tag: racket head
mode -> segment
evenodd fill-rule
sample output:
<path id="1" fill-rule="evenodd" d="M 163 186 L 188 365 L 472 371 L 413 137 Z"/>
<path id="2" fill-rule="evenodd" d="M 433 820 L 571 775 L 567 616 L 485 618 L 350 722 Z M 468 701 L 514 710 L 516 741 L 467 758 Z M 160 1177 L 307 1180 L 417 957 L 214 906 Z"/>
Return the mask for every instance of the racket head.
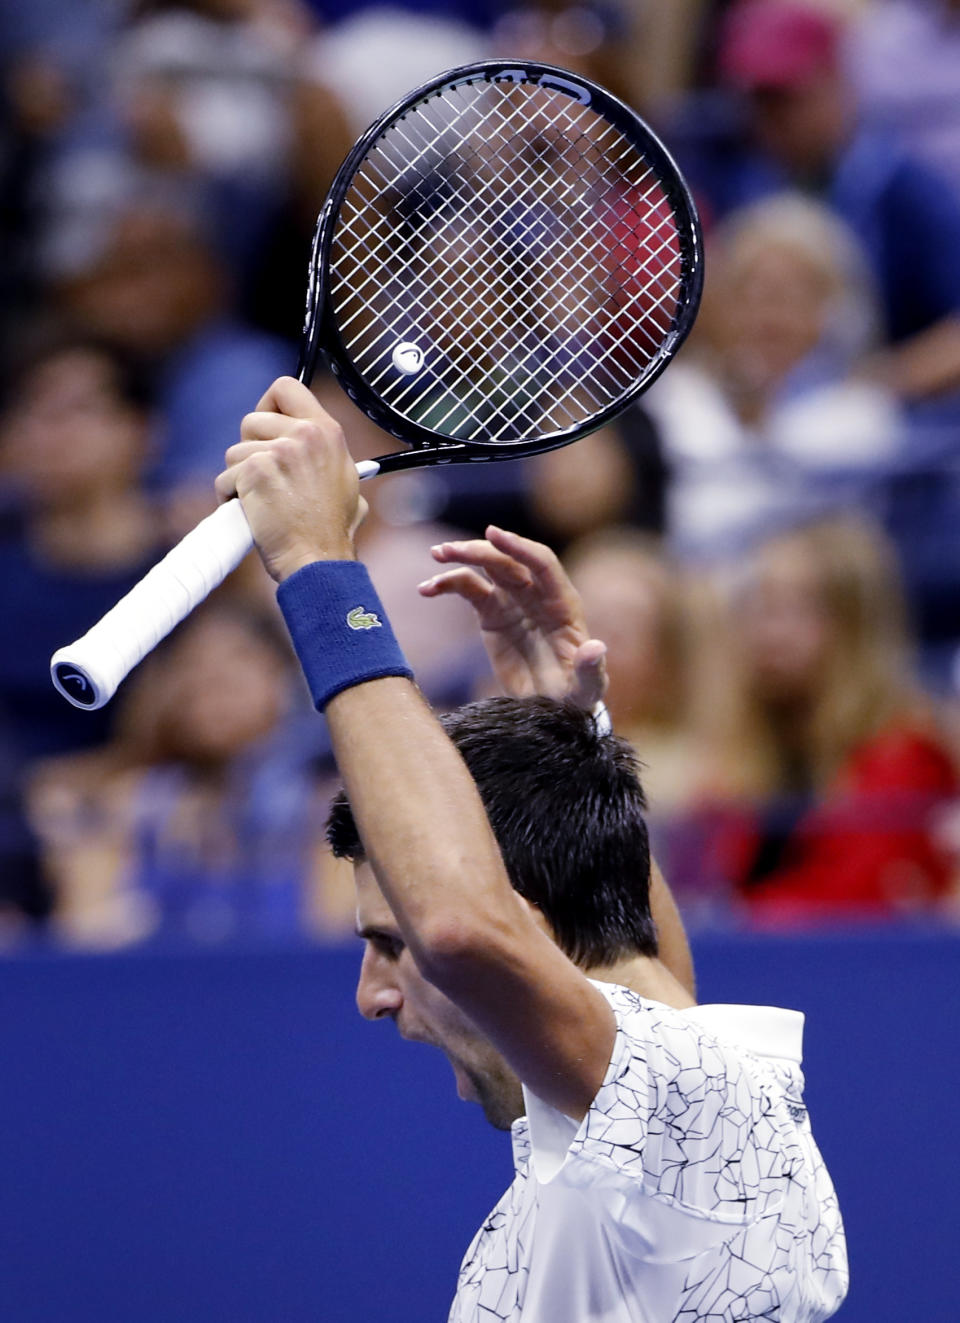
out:
<path id="1" fill-rule="evenodd" d="M 569 444 L 608 422 L 629 405 L 657 378 L 683 343 L 696 317 L 703 281 L 702 238 L 696 208 L 681 173 L 661 141 L 634 111 L 592 81 L 543 63 L 487 60 L 445 73 L 411 93 L 377 120 L 351 150 L 333 182 L 314 235 L 299 376 L 309 382 L 321 347 L 346 393 L 373 421 L 413 449 L 390 466 L 517 457 Z"/>

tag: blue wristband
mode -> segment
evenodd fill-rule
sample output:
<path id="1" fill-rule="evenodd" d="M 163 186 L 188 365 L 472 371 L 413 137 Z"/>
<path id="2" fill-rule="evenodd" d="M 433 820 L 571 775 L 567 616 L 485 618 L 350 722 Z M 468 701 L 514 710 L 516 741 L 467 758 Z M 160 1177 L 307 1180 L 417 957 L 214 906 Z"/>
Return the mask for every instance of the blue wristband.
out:
<path id="1" fill-rule="evenodd" d="M 354 561 L 318 561 L 300 569 L 278 586 L 277 597 L 315 705 L 320 712 L 334 696 L 344 690 L 370 680 L 391 676 L 413 677 L 364 565 Z"/>

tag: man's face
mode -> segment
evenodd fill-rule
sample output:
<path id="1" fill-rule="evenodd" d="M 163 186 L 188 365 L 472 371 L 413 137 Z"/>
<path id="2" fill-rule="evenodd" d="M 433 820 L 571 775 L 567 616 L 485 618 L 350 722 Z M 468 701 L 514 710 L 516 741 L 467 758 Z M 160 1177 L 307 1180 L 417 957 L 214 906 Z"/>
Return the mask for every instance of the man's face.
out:
<path id="1" fill-rule="evenodd" d="M 829 168 L 849 133 L 850 116 L 846 90 L 840 77 L 833 71 L 826 71 L 798 87 L 763 87 L 755 89 L 749 97 L 753 131 L 762 148 L 791 171 L 803 175 L 820 172 Z"/>
<path id="2" fill-rule="evenodd" d="M 454 1003 L 420 974 L 368 863 L 356 866 L 357 930 L 366 943 L 357 990 L 358 1009 L 368 1019 L 392 1018 L 404 1039 L 432 1044 L 444 1052 L 452 1066 L 460 1098 L 480 1103 L 488 1120 L 499 1129 L 509 1129 L 513 1121 L 525 1112 L 520 1083 L 501 1056 Z"/>

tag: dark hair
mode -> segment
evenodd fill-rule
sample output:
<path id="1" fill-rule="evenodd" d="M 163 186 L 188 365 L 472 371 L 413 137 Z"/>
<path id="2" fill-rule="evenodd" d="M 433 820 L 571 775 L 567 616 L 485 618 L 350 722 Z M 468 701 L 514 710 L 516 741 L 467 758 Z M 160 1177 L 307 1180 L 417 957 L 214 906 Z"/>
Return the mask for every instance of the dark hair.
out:
<path id="1" fill-rule="evenodd" d="M 658 944 L 649 906 L 650 853 L 636 754 L 627 742 L 612 735 L 598 736 L 592 716 L 572 704 L 539 697 L 526 699 L 492 698 L 467 705 L 439 718 L 475 780 L 513 887 L 546 915 L 560 947 L 573 961 L 587 968 L 604 966 L 637 953 L 655 956 Z M 343 790 L 332 803 L 326 835 L 336 857 L 361 860 L 365 852 Z"/>
<path id="2" fill-rule="evenodd" d="M 90 354 L 107 362 L 117 396 L 126 406 L 142 413 L 148 412 L 155 404 L 155 392 L 146 369 L 133 354 L 97 335 L 84 333 L 68 326 L 42 324 L 28 329 L 20 336 L 18 344 L 8 352 L 0 386 L 0 409 L 6 409 L 15 403 L 25 382 L 50 362 L 72 354 Z"/>

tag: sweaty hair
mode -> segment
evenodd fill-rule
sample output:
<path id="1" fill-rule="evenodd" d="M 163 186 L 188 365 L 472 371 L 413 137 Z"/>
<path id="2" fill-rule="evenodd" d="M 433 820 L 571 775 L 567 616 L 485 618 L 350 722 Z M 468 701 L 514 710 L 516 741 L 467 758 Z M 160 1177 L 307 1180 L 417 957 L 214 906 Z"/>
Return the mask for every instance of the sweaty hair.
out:
<path id="1" fill-rule="evenodd" d="M 599 968 L 636 954 L 656 955 L 658 942 L 649 907 L 650 859 L 644 797 L 632 746 L 613 735 L 598 736 L 592 716 L 570 703 L 541 698 L 518 699 L 498 697 L 469 704 L 439 718 L 474 778 L 514 889 L 544 913 L 562 950 L 579 966 Z M 348 801 L 342 790 L 332 803 L 326 835 L 336 857 L 360 861 L 365 854 Z"/>

